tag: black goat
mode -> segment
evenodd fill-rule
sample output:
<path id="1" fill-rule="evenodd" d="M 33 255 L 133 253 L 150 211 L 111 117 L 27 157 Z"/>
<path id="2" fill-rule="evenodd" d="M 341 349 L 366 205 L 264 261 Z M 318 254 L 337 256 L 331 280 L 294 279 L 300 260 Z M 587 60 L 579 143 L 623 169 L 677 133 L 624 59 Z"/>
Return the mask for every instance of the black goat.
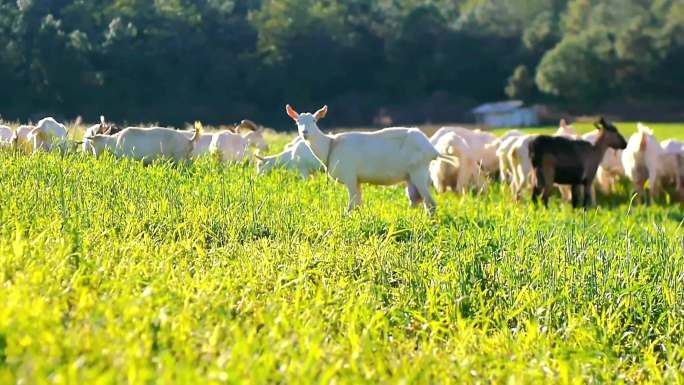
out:
<path id="1" fill-rule="evenodd" d="M 625 149 L 627 145 L 626 141 L 613 124 L 602 118 L 595 125 L 599 131 L 599 135 L 595 145 L 583 140 L 574 140 L 562 137 L 555 137 L 542 135 L 533 140 L 529 146 L 531 160 L 534 172 L 534 185 L 532 200 L 536 205 L 539 194 L 542 194 L 542 199 L 544 206 L 548 206 L 548 200 L 554 184 L 572 185 L 572 201 L 573 207 L 578 207 L 581 193 L 584 187 L 583 207 L 589 207 L 591 199 L 591 188 L 598 168 L 608 148 Z"/>

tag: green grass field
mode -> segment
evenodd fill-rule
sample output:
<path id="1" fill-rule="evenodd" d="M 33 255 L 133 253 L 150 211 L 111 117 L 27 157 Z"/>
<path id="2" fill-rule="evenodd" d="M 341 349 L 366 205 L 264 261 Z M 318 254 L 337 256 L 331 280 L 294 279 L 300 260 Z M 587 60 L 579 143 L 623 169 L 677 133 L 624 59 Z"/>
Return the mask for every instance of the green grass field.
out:
<path id="1" fill-rule="evenodd" d="M 280 171 L 258 179 L 249 165 L 225 166 L 207 158 L 177 169 L 163 163 L 146 168 L 137 162 L 75 155 L 39 154 L 31 157 L 4 150 L 0 158 L 0 384 L 200 384 L 275 383 L 368 384 L 684 383 L 684 213 L 678 205 L 632 206 L 627 186 L 615 197 L 604 197 L 597 209 L 575 212 L 555 198 L 548 210 L 535 210 L 528 202 L 514 203 L 507 188 L 493 182 L 487 195 L 439 195 L 437 214 L 431 219 L 421 210 L 409 210 L 402 188 L 364 187 L 365 206 L 345 216 L 346 190 L 322 175 L 305 181 L 293 173 Z M 684 125 L 654 125 L 659 138 L 684 137 Z M 279 134 L 270 138 L 281 145 L 289 138 Z M 618 125 L 626 134 L 634 129 Z"/>

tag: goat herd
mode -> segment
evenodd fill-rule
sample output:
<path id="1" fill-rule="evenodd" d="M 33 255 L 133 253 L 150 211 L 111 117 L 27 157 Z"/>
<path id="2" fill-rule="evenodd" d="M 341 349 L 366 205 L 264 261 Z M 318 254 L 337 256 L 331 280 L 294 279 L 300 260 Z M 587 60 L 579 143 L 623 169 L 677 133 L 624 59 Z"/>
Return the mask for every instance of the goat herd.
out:
<path id="1" fill-rule="evenodd" d="M 526 134 L 513 129 L 500 138 L 488 132 L 457 127 L 442 127 L 429 139 L 420 129 L 397 127 L 371 132 L 347 132 L 329 135 L 319 130 L 318 121 L 327 115 L 327 105 L 314 113 L 298 113 L 288 104 L 285 111 L 297 124 L 299 136 L 286 145 L 284 152 L 264 158 L 252 153 L 252 149 L 267 151 L 268 147 L 259 128 L 251 121 L 245 119 L 233 129 L 215 133 L 202 133 L 201 123 L 196 123 L 194 132 L 161 127 L 129 127 L 122 130 L 101 118 L 100 123 L 87 129 L 81 142 L 68 141 L 66 127 L 51 118 L 42 119 L 36 126 L 19 126 L 16 130 L 0 125 L 0 145 L 30 152 L 53 150 L 73 151 L 80 145 L 84 153 L 98 156 L 107 150 L 116 156 L 141 160 L 145 165 L 162 158 L 176 162 L 211 154 L 226 162 L 252 161 L 256 157 L 258 174 L 264 174 L 277 167 L 297 170 L 305 178 L 324 167 L 329 175 L 346 186 L 349 194 L 348 211 L 362 203 L 360 184 L 391 185 L 405 183 L 411 208 L 423 203 L 428 211 L 433 214 L 436 204 L 428 187 L 431 183 L 439 194 L 446 192 L 462 193 L 472 188 L 485 192 L 488 177 L 498 174 L 502 182 L 509 183 L 517 200 L 526 187 L 531 188 L 534 203 L 540 195 L 545 206 L 556 185 L 564 199 L 572 201 L 573 207 L 595 205 L 595 185 L 605 193 L 612 192 L 619 178 L 625 176 L 630 180 L 641 200 L 647 180 L 651 201 L 666 187 L 674 186 L 680 199 L 684 200 L 683 178 L 684 174 L 684 143 L 672 139 L 659 143 L 648 127 L 638 124 L 638 132 L 627 141 L 613 124 L 602 118 L 595 124 L 596 130 L 581 136 L 562 119 L 558 130 L 553 136 Z"/>

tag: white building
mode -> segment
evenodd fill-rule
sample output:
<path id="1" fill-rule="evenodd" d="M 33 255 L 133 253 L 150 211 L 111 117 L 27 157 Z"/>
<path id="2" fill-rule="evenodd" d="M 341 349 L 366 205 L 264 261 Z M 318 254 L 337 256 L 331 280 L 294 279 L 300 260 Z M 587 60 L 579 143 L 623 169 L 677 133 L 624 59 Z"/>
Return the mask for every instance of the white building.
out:
<path id="1" fill-rule="evenodd" d="M 472 111 L 476 115 L 477 124 L 492 128 L 515 127 L 527 127 L 539 125 L 539 120 L 537 112 L 533 107 L 524 107 L 524 103 L 518 100 L 485 104 L 478 107 Z"/>

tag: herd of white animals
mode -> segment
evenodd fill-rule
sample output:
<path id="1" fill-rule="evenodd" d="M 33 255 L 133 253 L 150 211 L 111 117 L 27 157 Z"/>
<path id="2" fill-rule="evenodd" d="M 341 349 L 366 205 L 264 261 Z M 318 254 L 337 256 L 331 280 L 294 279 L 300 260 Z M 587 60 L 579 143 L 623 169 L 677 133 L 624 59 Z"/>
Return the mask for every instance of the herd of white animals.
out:
<path id="1" fill-rule="evenodd" d="M 261 130 L 250 120 L 244 120 L 232 130 L 210 133 L 202 133 L 201 124 L 196 123 L 194 132 L 162 127 L 130 127 L 120 130 L 101 117 L 101 122 L 87 129 L 80 143 L 69 140 L 67 127 L 50 117 L 41 120 L 34 126 L 23 125 L 15 129 L 0 125 L 0 145 L 19 149 L 30 153 L 55 150 L 66 152 L 80 148 L 84 153 L 96 156 L 108 151 L 115 156 L 136 159 L 148 164 L 160 158 L 177 162 L 211 154 L 226 162 L 257 161 L 257 174 L 267 173 L 276 168 L 296 169 L 304 178 L 322 169 L 348 189 L 350 211 L 362 203 L 360 184 L 389 185 L 406 184 L 406 191 L 412 208 L 423 203 L 428 212 L 433 213 L 437 204 L 431 195 L 430 184 L 440 194 L 449 191 L 459 194 L 471 189 L 484 193 L 490 177 L 497 176 L 504 183 L 509 183 L 515 198 L 519 198 L 524 189 L 540 189 L 544 173 L 560 174 L 569 172 L 559 159 L 564 159 L 577 167 L 583 186 L 590 186 L 592 199 L 595 204 L 595 187 L 606 193 L 611 193 L 619 179 L 624 176 L 631 181 L 639 197 L 643 196 L 644 186 L 648 181 L 650 199 L 655 199 L 665 187 L 672 186 L 684 200 L 684 143 L 673 139 L 659 142 L 648 127 L 638 123 L 638 131 L 625 142 L 614 126 L 602 119 L 595 131 L 579 136 L 573 127 L 562 120 L 552 139 L 567 153 L 535 158 L 531 151 L 544 135 L 526 134 L 513 129 L 500 137 L 488 132 L 457 127 L 443 127 L 429 138 L 418 128 L 395 127 L 372 132 L 348 132 L 325 135 L 317 125 L 328 113 L 327 105 L 314 113 L 298 113 L 287 104 L 286 113 L 297 125 L 299 134 L 280 154 L 260 158 L 258 151 L 269 151 Z M 580 182 L 557 183 L 563 199 L 571 199 Z M 595 166 L 586 160 L 583 152 L 598 152 L 601 157 Z M 621 144 L 611 146 L 604 143 L 610 134 L 620 137 Z"/>

